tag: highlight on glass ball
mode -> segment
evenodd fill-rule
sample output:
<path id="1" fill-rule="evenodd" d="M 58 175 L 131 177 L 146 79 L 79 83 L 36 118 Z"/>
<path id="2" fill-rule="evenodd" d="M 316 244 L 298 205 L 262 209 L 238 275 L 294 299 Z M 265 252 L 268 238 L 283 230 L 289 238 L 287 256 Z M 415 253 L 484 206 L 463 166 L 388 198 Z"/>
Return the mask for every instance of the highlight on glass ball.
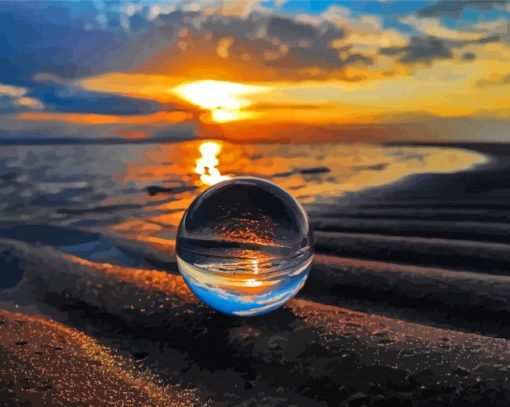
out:
<path id="1" fill-rule="evenodd" d="M 223 313 L 240 316 L 252 316 L 267 313 L 280 307 L 297 294 L 304 284 L 310 271 L 313 257 L 313 237 L 306 213 L 299 203 L 288 193 L 273 183 L 259 178 L 235 178 L 217 184 L 208 189 L 195 199 L 185 213 L 179 227 L 176 244 L 177 260 L 181 274 L 192 291 L 206 304 Z"/>

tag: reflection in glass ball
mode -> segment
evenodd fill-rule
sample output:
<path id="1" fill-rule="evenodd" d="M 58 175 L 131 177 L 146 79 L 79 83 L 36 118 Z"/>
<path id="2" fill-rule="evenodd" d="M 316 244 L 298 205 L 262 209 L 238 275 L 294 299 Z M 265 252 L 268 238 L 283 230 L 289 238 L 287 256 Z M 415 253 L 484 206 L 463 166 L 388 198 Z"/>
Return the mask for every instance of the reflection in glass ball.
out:
<path id="1" fill-rule="evenodd" d="M 305 283 L 313 258 L 312 243 L 313 237 L 306 214 L 297 201 L 285 191 L 271 182 L 256 178 L 236 178 L 214 185 L 194 200 L 184 215 L 179 227 L 176 246 L 178 266 L 188 286 L 201 300 L 213 308 L 227 314 L 243 316 L 257 315 L 269 312 L 280 307 L 297 293 Z"/>

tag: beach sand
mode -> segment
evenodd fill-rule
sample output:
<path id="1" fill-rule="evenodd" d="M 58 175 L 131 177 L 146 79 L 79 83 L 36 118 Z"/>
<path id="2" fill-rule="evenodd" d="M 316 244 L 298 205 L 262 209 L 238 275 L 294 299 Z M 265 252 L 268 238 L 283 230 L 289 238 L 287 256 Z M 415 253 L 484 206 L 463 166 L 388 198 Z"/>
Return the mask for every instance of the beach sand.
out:
<path id="1" fill-rule="evenodd" d="M 143 259 L 143 268 L 85 259 L 59 250 L 50 240 L 59 234 L 81 243 L 99 239 L 94 233 L 54 227 L 53 232 L 35 225 L 11 225 L 0 228 L 0 266 L 5 280 L 16 283 L 1 291 L 0 348 L 0 396 L 6 406 L 29 402 L 39 405 L 136 405 L 315 406 L 434 406 L 507 405 L 510 401 L 510 332 L 508 324 L 510 313 L 510 244 L 510 148 L 506 146 L 474 145 L 461 147 L 488 154 L 489 162 L 464 173 L 414 175 L 387 186 L 368 189 L 310 209 L 311 221 L 315 228 L 317 256 L 310 278 L 300 295 L 276 312 L 256 318 L 233 318 L 218 314 L 200 303 L 188 290 L 177 271 L 170 244 L 138 241 L 135 249 Z M 124 254 L 133 252 L 133 242 L 110 236 L 109 243 Z"/>

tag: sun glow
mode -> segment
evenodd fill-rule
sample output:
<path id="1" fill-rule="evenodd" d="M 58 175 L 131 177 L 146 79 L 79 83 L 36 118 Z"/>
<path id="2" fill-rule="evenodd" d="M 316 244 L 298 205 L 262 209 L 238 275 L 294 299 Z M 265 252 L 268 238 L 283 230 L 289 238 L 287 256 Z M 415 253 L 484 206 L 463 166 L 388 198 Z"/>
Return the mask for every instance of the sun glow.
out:
<path id="1" fill-rule="evenodd" d="M 259 287 L 263 285 L 263 282 L 253 279 L 247 279 L 245 283 L 246 287 Z"/>
<path id="2" fill-rule="evenodd" d="M 210 142 L 204 142 L 199 146 L 199 150 L 202 156 L 196 160 L 195 172 L 200 175 L 200 179 L 202 184 L 211 186 L 217 183 L 232 178 L 226 175 L 222 175 L 217 167 L 219 163 L 218 155 L 219 155 L 222 149 L 221 143 L 209 141 Z"/>
<path id="3" fill-rule="evenodd" d="M 173 92 L 181 98 L 186 100 L 204 109 L 210 110 L 212 118 L 215 122 L 224 122 L 238 120 L 254 116 L 252 112 L 241 111 L 253 104 L 246 96 L 270 90 L 268 86 L 263 86 L 247 85 L 238 83 L 219 81 L 205 80 L 181 85 L 173 88 Z"/>

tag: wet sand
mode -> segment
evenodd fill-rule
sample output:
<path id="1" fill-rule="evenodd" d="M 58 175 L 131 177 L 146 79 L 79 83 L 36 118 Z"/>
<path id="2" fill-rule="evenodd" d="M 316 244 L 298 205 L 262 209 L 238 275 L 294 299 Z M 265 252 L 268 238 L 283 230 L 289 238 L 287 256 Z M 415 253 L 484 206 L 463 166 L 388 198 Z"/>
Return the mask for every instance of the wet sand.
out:
<path id="1" fill-rule="evenodd" d="M 19 281 L 14 288 L 1 291 L 2 318 L 0 328 L 0 351 L 7 362 L 0 367 L 0 395 L 6 394 L 6 406 L 26 400 L 55 405 L 63 382 L 70 383 L 68 395 L 79 401 L 73 360 L 95 379 L 96 387 L 89 390 L 92 406 L 105 388 L 96 386 L 107 374 L 101 364 L 95 365 L 98 358 L 115 367 L 106 379 L 121 383 L 110 392 L 128 405 L 141 405 L 139 395 L 151 405 L 204 405 L 322 405 L 369 406 L 507 405 L 510 400 L 510 350 L 508 321 L 510 314 L 510 246 L 507 238 L 510 234 L 510 148 L 503 146 L 467 146 L 490 155 L 492 161 L 468 173 L 416 175 L 389 186 L 372 189 L 345 197 L 332 204 L 310 208 L 311 219 L 316 231 L 318 255 L 309 280 L 299 297 L 272 314 L 255 318 L 232 318 L 217 314 L 199 303 L 179 277 L 168 244 L 139 244 L 135 248 L 142 251 L 143 267 L 132 268 L 85 260 L 48 246 L 48 232 L 29 229 L 4 228 L 0 245 L 0 262 L 4 275 Z M 34 351 L 59 334 L 67 344 L 44 359 L 44 369 L 37 370 L 38 381 L 53 384 L 50 390 L 38 384 L 26 390 L 23 384 L 33 380 Z M 110 236 L 109 244 L 126 253 L 133 251 L 132 242 Z M 77 233 L 74 239 L 93 240 L 99 237 Z M 70 231 L 61 229 L 62 236 L 71 236 Z M 95 357 L 83 350 L 93 348 Z M 17 328 L 17 320 L 25 321 Z"/>

